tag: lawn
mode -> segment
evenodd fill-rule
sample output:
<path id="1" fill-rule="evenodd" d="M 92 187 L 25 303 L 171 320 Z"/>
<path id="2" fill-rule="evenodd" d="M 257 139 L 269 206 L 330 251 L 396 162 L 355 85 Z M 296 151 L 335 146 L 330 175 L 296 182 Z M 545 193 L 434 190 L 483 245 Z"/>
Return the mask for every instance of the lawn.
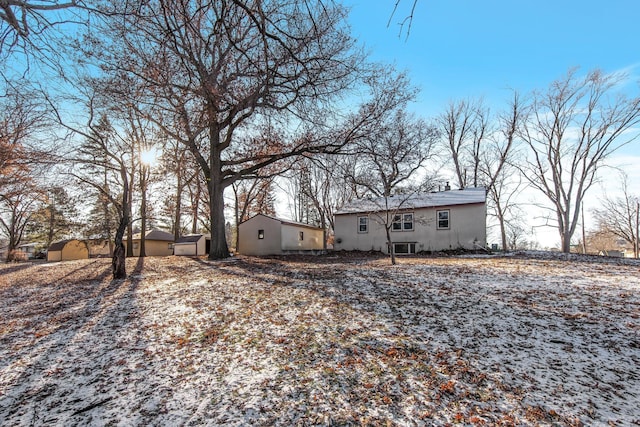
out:
<path id="1" fill-rule="evenodd" d="M 508 256 L 402 258 L 392 267 L 387 259 L 367 254 L 263 259 L 240 256 L 217 262 L 183 257 L 128 259 L 128 280 L 111 281 L 109 260 L 99 259 L 59 263 L 0 265 L 0 425 L 384 425 L 632 425 L 640 423 L 640 263 L 622 260 L 557 256 L 530 253 Z"/>

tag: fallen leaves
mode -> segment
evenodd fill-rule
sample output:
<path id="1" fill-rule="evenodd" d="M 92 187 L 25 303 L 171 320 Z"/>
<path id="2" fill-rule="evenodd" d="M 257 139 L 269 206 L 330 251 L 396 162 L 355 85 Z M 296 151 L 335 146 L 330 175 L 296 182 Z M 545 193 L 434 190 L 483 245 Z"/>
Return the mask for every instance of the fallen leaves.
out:
<path id="1" fill-rule="evenodd" d="M 389 268 L 386 258 L 331 257 L 266 259 L 238 258 L 219 263 L 185 258 L 147 258 L 128 281 L 110 282 L 108 260 L 36 265 L 6 270 L 0 285 L 0 357 L 7 363 L 0 366 L 0 417 L 12 425 L 41 424 L 50 419 L 62 424 L 116 424 L 126 419 L 130 424 L 409 425 L 578 425 L 582 422 L 631 424 L 640 418 L 637 409 L 639 379 L 633 370 L 640 358 L 638 329 L 639 275 L 637 268 L 618 264 L 595 270 L 580 261 L 521 258 L 401 258 L 397 267 Z M 139 260 L 130 259 L 130 272 Z"/>

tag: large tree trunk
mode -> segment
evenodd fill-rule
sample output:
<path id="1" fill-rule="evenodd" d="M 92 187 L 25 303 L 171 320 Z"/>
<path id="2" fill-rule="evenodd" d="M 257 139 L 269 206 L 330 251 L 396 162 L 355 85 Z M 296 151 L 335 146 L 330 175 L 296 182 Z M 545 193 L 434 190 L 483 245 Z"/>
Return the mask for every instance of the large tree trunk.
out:
<path id="1" fill-rule="evenodd" d="M 219 148 L 219 135 L 215 130 L 211 132 L 210 167 L 210 175 L 208 185 L 209 193 L 209 197 L 211 240 L 209 259 L 212 260 L 228 258 L 230 254 L 226 240 L 224 208 L 224 187 L 222 184 L 222 167 L 221 154 Z"/>
<path id="2" fill-rule="evenodd" d="M 389 252 L 392 265 L 396 265 L 396 260 L 394 248 L 391 239 L 390 229 L 390 225 L 385 225 L 386 234 L 387 240 L 388 252 Z"/>
<path id="3" fill-rule="evenodd" d="M 177 241 L 180 236 L 181 231 L 182 201 L 183 184 L 182 183 L 182 171 L 178 171 L 177 176 L 176 201 L 174 219 L 174 240 Z"/>
<path id="4" fill-rule="evenodd" d="M 197 175 L 194 179 L 195 179 L 196 190 L 195 195 L 192 195 L 192 201 L 191 199 L 192 207 L 192 234 L 197 234 L 198 230 L 198 226 L 199 208 L 201 193 L 201 183 L 200 179 Z"/>
<path id="5" fill-rule="evenodd" d="M 567 254 L 571 252 L 571 233 L 570 233 L 568 228 L 564 229 L 566 230 L 561 230 L 560 234 L 561 240 L 561 248 L 562 252 Z"/>
<path id="6" fill-rule="evenodd" d="M 112 260 L 112 264 L 113 280 L 126 279 L 126 264 L 125 247 L 123 241 L 124 232 L 129 221 L 127 216 L 122 216 L 115 238 L 115 245 Z"/>
<path id="7" fill-rule="evenodd" d="M 146 257 L 146 240 L 145 238 L 147 229 L 146 224 L 146 187 L 142 191 L 142 197 L 140 210 L 141 218 L 141 232 L 139 248 L 139 257 Z"/>
<path id="8" fill-rule="evenodd" d="M 636 202 L 635 217 L 635 233 L 634 252 L 634 256 L 637 260 L 638 259 L 640 255 L 640 202 Z"/>
<path id="9" fill-rule="evenodd" d="M 211 244 L 209 256 L 211 260 L 227 258 L 230 254 L 226 239 L 225 227 L 223 187 L 218 183 L 216 179 L 212 177 L 210 188 L 210 209 L 211 231 Z"/>
<path id="10" fill-rule="evenodd" d="M 508 247 L 507 235 L 506 231 L 506 227 L 504 215 L 500 206 L 498 204 L 497 208 L 501 239 L 502 250 L 503 252 L 507 252 L 509 248 Z M 516 248 L 511 248 L 514 249 Z"/>

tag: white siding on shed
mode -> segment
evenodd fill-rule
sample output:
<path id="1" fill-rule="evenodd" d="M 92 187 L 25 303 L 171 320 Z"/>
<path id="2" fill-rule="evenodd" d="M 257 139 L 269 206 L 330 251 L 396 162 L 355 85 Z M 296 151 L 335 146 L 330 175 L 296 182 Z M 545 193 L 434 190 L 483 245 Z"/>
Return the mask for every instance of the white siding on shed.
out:
<path id="1" fill-rule="evenodd" d="M 185 256 L 198 256 L 206 254 L 206 237 L 203 235 L 191 235 L 187 236 L 184 236 L 178 239 L 174 245 L 174 255 Z"/>
<path id="2" fill-rule="evenodd" d="M 302 224 L 258 214 L 239 225 L 239 236 L 238 253 L 246 255 L 274 255 L 281 254 L 291 251 L 306 251 L 323 250 L 324 244 L 324 230 L 306 224 Z"/>

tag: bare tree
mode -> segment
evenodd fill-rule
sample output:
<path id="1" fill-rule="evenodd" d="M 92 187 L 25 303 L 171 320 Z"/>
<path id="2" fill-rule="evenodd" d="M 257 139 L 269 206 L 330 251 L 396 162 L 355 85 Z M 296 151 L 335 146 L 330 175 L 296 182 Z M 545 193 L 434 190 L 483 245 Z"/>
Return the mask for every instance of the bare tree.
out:
<path id="1" fill-rule="evenodd" d="M 331 237 L 334 224 L 334 213 L 337 207 L 342 206 L 357 196 L 353 191 L 354 183 L 346 179 L 349 174 L 344 171 L 353 170 L 345 165 L 355 162 L 357 156 L 331 155 L 315 155 L 299 160 L 287 175 L 285 182 L 288 182 L 287 192 L 292 200 L 294 208 L 294 219 L 312 224 L 323 228 L 326 232 L 325 247 Z M 306 213 L 306 218 L 299 214 L 303 209 Z"/>
<path id="2" fill-rule="evenodd" d="M 27 227 L 29 240 L 39 242 L 44 242 L 45 247 L 49 247 L 52 242 L 72 235 L 77 228 L 78 223 L 74 220 L 77 214 L 76 207 L 76 200 L 70 196 L 67 190 L 61 186 L 44 187 L 40 192 L 42 194 L 40 207 L 32 216 Z"/>
<path id="3" fill-rule="evenodd" d="M 397 13 L 404 13 L 400 17 L 401 18 L 398 24 L 399 28 L 399 35 L 402 35 L 403 31 L 405 33 L 405 37 L 408 38 L 410 34 L 415 12 L 418 2 L 418 0 L 415 0 L 408 2 L 411 5 L 409 11 L 405 13 L 399 11 L 399 7 L 401 6 L 402 0 L 395 0 L 394 7 L 390 15 L 389 20 L 387 24 L 388 28 L 391 24 L 392 20 Z"/>
<path id="4" fill-rule="evenodd" d="M 481 153 L 490 133 L 489 126 L 489 113 L 482 100 L 464 100 L 450 103 L 446 111 L 439 116 L 437 120 L 448 147 L 454 167 L 454 171 L 459 188 L 477 187 L 481 178 L 480 173 Z"/>
<path id="5" fill-rule="evenodd" d="M 50 152 L 34 137 L 45 129 L 47 124 L 47 110 L 41 99 L 32 92 L 27 90 L 22 82 L 11 85 L 14 89 L 0 97 L 0 194 L 4 193 L 3 188 L 23 181 L 29 178 L 31 168 L 41 162 L 50 160 Z"/>
<path id="6" fill-rule="evenodd" d="M 47 72 L 52 69 L 57 76 L 65 76 L 64 54 L 65 46 L 69 40 L 68 34 L 75 32 L 78 25 L 86 22 L 90 8 L 86 7 L 84 0 L 9 0 L 0 2 L 0 63 L 7 65 L 0 68 L 0 76 L 11 79 L 11 74 L 26 75 L 34 65 L 38 64 L 38 73 Z M 44 64 L 45 68 L 39 67 Z"/>
<path id="7" fill-rule="evenodd" d="M 0 98 L 0 219 L 1 227 L 8 238 L 10 259 L 13 251 L 21 242 L 28 222 L 40 205 L 42 198 L 36 179 L 41 171 L 41 166 L 51 161 L 51 153 L 38 140 L 44 136 L 43 132 L 46 127 L 46 109 L 38 97 L 24 89 L 23 85 L 14 85 L 21 90 L 13 90 Z"/>
<path id="8" fill-rule="evenodd" d="M 180 141 L 192 152 L 207 183 L 212 240 L 210 259 L 223 258 L 229 255 L 225 236 L 224 191 L 237 180 L 257 176 L 262 169 L 289 157 L 312 152 L 334 151 L 363 134 L 394 101 L 393 94 L 380 92 L 386 99 L 379 98 L 347 117 L 327 117 L 335 109 L 327 108 L 337 96 L 354 87 L 365 62 L 345 26 L 346 10 L 338 3 L 317 1 L 235 1 L 224 2 L 169 0 L 156 0 L 135 5 L 105 25 L 103 34 L 112 34 L 112 45 L 102 52 L 119 50 L 119 56 L 102 62 L 108 72 L 118 73 L 120 80 L 141 82 L 139 86 L 154 103 L 155 111 L 152 115 L 170 138 Z M 277 121 L 278 127 L 263 127 L 268 120 Z"/>
<path id="9" fill-rule="evenodd" d="M 14 184 L 5 189 L 4 193 L 0 195 L 0 230 L 8 237 L 8 251 L 7 262 L 15 261 L 15 248 L 21 243 L 28 225 L 32 217 L 37 211 L 41 205 L 43 199 L 43 195 L 32 181 L 30 180 Z"/>
<path id="10" fill-rule="evenodd" d="M 517 162 L 516 149 L 517 134 L 524 119 L 523 106 L 519 94 L 515 93 L 510 105 L 509 110 L 499 116 L 496 131 L 483 145 L 482 150 L 475 151 L 480 162 L 478 169 L 481 175 L 479 182 L 486 188 L 488 198 L 490 202 L 488 208 L 497 220 L 500 231 L 502 249 L 506 251 L 509 247 L 508 243 L 507 230 L 510 221 L 514 216 L 516 205 L 515 198 L 523 188 L 522 179 L 518 170 L 513 164 Z"/>
<path id="11" fill-rule="evenodd" d="M 411 184 L 411 178 L 415 178 L 415 173 L 425 166 L 425 163 L 435 155 L 435 146 L 438 133 L 436 129 L 428 124 L 423 120 L 409 114 L 403 109 L 399 109 L 393 113 L 387 116 L 385 121 L 381 121 L 375 130 L 357 144 L 353 153 L 357 158 L 357 168 L 352 176 L 348 177 L 353 183 L 366 189 L 369 194 L 381 197 L 388 197 Z"/>
<path id="12" fill-rule="evenodd" d="M 640 121 L 640 98 L 629 98 L 613 92 L 626 76 L 620 75 L 607 75 L 597 70 L 580 77 L 575 69 L 564 78 L 553 83 L 546 92 L 535 93 L 521 137 L 528 147 L 530 156 L 521 166 L 521 171 L 531 185 L 545 196 L 554 208 L 563 253 L 570 253 L 571 239 L 578 225 L 582 203 L 585 195 L 596 180 L 598 170 L 605 160 L 620 147 L 632 141 L 637 137 L 637 133 L 626 133 Z"/>
<path id="13" fill-rule="evenodd" d="M 187 230 L 183 225 L 183 215 L 185 215 L 185 209 L 189 207 L 184 205 L 186 196 L 190 187 L 197 178 L 199 172 L 197 168 L 194 164 L 189 152 L 183 145 L 176 141 L 169 141 L 164 146 L 164 151 L 161 157 L 161 169 L 165 177 L 163 181 L 165 185 L 166 193 L 163 205 L 165 214 L 170 218 L 171 228 L 174 235 L 174 239 L 178 239 Z M 197 229 L 192 228 L 192 232 L 195 234 Z M 175 189 L 175 193 L 170 192 Z M 197 207 L 198 202 L 194 203 Z"/>
<path id="14" fill-rule="evenodd" d="M 628 179 L 626 174 L 622 174 L 622 196 L 615 198 L 605 196 L 602 200 L 601 207 L 592 211 L 596 221 L 598 232 L 616 236 L 633 246 L 634 258 L 639 258 L 639 240 L 640 218 L 640 197 L 631 193 L 628 184 Z"/>
<path id="15" fill-rule="evenodd" d="M 119 218 L 114 240 L 114 246 L 112 258 L 112 273 L 114 279 L 126 279 L 126 252 L 124 242 L 124 236 L 129 226 L 129 236 L 131 236 L 131 189 L 132 173 L 130 165 L 130 150 L 127 139 L 118 134 L 111 122 L 103 115 L 96 117 L 91 113 L 85 128 L 76 128 L 64 123 L 61 118 L 60 123 L 71 131 L 84 138 L 84 142 L 74 155 L 71 161 L 78 165 L 79 169 L 70 173 L 83 185 L 87 185 L 97 191 L 115 207 Z M 111 185 L 104 184 L 102 171 L 108 175 Z M 91 102 L 89 112 L 94 112 Z"/>
<path id="16" fill-rule="evenodd" d="M 385 121 L 380 122 L 376 130 L 357 144 L 357 160 L 359 164 L 354 175 L 348 177 L 355 185 L 366 188 L 368 194 L 376 196 L 378 207 L 373 219 L 385 228 L 388 248 L 392 264 L 396 264 L 395 253 L 391 235 L 392 228 L 398 225 L 402 226 L 405 217 L 402 212 L 404 205 L 417 191 L 424 190 L 411 181 L 435 154 L 435 145 L 438 138 L 438 131 L 423 120 L 408 114 L 402 107 L 387 116 Z"/>

